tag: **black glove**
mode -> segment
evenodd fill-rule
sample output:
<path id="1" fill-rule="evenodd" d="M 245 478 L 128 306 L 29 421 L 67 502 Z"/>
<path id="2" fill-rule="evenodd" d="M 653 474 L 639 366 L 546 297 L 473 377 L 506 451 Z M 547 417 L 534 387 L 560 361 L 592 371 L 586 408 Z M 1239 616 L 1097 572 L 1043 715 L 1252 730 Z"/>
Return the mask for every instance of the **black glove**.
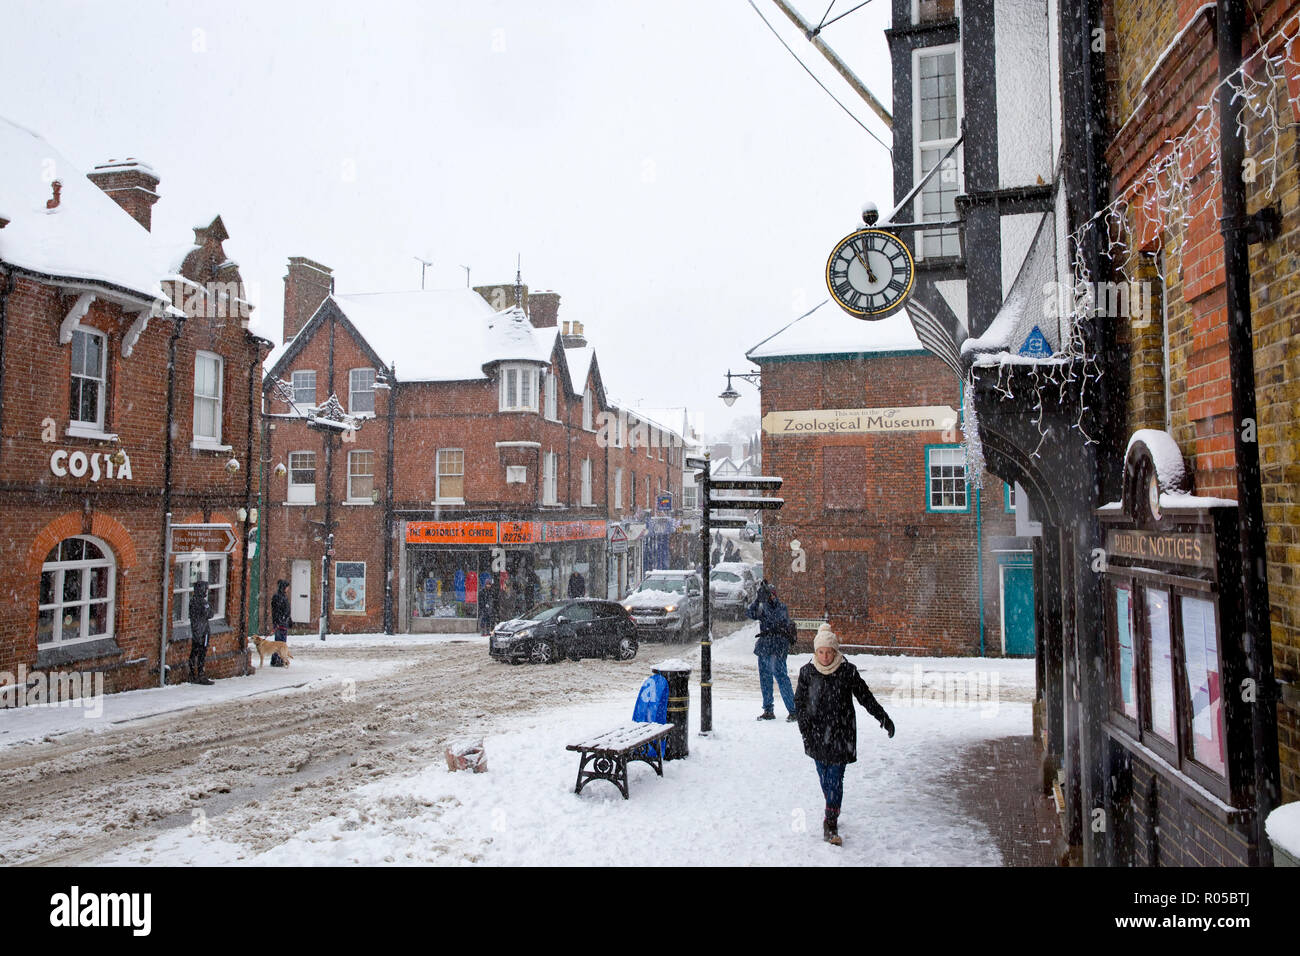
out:
<path id="1" fill-rule="evenodd" d="M 881 726 L 887 733 L 891 739 L 895 733 L 895 725 L 887 714 L 881 719 Z"/>

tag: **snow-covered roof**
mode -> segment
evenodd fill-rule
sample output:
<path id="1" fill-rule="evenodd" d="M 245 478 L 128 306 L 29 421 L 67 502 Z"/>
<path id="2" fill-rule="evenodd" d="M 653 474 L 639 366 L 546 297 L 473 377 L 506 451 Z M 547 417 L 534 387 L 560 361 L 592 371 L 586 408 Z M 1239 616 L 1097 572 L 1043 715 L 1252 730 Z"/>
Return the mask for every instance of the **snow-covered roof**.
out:
<path id="1" fill-rule="evenodd" d="M 473 289 L 462 289 L 331 295 L 321 308 L 332 302 L 357 330 L 385 365 L 395 364 L 398 381 L 461 381 L 487 378 L 483 366 L 500 361 L 548 362 L 558 334 L 555 329 L 535 329 L 521 310 L 513 308 L 498 313 Z M 312 333 L 313 325 L 310 320 L 293 340 L 272 350 L 265 367 L 272 370 L 299 338 Z"/>
<path id="2" fill-rule="evenodd" d="M 129 294 L 133 298 L 167 301 L 161 286 L 158 254 L 147 231 L 38 134 L 0 117 L 0 210 L 10 222 L 0 232 L 0 260 L 19 268 L 60 279 L 111 287 Z M 58 207 L 46 208 L 53 195 L 51 177 L 62 185 Z"/>
<path id="3" fill-rule="evenodd" d="M 749 350 L 745 355 L 752 360 L 819 355 L 848 355 L 895 352 L 922 351 L 923 347 L 905 311 L 901 309 L 879 320 L 867 321 L 854 318 L 828 302 L 822 304 Z"/>
<path id="4" fill-rule="evenodd" d="M 564 352 L 572 385 L 577 394 L 581 394 L 585 388 L 595 354 L 594 348 L 590 346 L 565 348 Z"/>
<path id="5" fill-rule="evenodd" d="M 1029 251 L 999 311 L 981 336 L 968 338 L 960 347 L 963 358 L 971 362 L 979 361 L 981 356 L 996 355 L 1000 361 L 1004 353 L 1012 357 L 1029 359 L 1031 363 L 1060 351 L 1059 330 L 1056 318 L 1049 319 L 1044 307 L 1044 289 L 1056 289 L 1056 247 L 1053 214 L 1044 213 Z M 990 364 L 986 358 L 982 364 Z"/>

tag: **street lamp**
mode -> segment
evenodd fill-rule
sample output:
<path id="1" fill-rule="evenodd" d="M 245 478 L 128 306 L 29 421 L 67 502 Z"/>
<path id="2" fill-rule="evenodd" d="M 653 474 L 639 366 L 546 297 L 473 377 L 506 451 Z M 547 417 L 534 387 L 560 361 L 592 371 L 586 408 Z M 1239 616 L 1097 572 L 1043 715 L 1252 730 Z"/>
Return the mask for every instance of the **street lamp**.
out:
<path id="1" fill-rule="evenodd" d="M 761 374 L 757 372 L 747 373 L 733 373 L 728 369 L 727 374 L 727 387 L 719 396 L 729 408 L 733 406 L 736 400 L 741 397 L 739 393 L 732 384 L 732 379 L 736 378 L 746 381 L 757 389 L 761 389 Z"/>

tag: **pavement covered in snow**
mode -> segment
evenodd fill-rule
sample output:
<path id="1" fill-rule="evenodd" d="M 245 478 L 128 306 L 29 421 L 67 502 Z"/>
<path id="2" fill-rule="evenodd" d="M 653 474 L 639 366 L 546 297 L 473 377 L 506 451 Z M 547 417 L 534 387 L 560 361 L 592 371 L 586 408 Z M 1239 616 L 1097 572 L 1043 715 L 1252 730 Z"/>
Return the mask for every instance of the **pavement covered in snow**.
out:
<path id="1" fill-rule="evenodd" d="M 264 669 L 251 679 L 117 695 L 105 702 L 105 728 L 125 733 L 153 707 L 254 710 L 290 695 L 336 694 L 339 681 L 384 688 L 405 655 L 433 655 L 424 667 L 445 670 L 449 682 L 472 661 L 484 678 L 506 682 L 491 706 L 448 708 L 435 733 L 420 736 L 421 714 L 396 748 L 352 760 L 364 767 L 294 784 L 295 767 L 276 770 L 284 779 L 244 781 L 237 763 L 259 759 L 255 746 L 222 764 L 222 785 L 178 795 L 163 779 L 137 781 L 174 799 L 151 827 L 74 860 L 102 864 L 318 865 L 331 864 L 543 865 L 745 864 L 754 865 L 998 865 L 1002 859 L 986 827 L 963 813 L 945 778 L 963 748 L 988 740 L 1029 734 L 1034 662 L 971 659 L 853 658 L 899 728 L 892 741 L 859 709 L 859 759 L 846 773 L 841 849 L 824 844 L 819 830 L 823 803 L 812 761 L 803 754 L 796 724 L 755 721 L 759 705 L 753 622 L 714 644 L 714 734 L 699 736 L 699 674 L 691 674 L 690 758 L 666 763 L 662 779 L 641 762 L 630 766 L 630 800 L 601 780 L 573 794 L 578 757 L 565 744 L 629 719 L 640 683 L 656 663 L 674 656 L 698 668 L 698 646 L 648 645 L 629 663 L 587 661 L 522 667 L 479 661 L 481 638 L 359 637 L 295 642 L 295 665 L 286 671 Z M 466 735 L 484 739 L 488 773 L 449 772 L 440 752 L 446 742 Z M 18 710 L 0 715 L 0 759 L 25 750 L 14 742 L 34 735 L 10 724 L 34 719 Z M 72 729 L 43 726 L 42 732 L 64 742 L 83 718 L 73 710 L 47 710 L 45 721 L 62 721 Z M 204 755 L 179 790 L 202 789 Z M 372 689 L 368 707 L 371 714 L 389 713 Z M 790 657 L 792 680 L 808 656 Z M 6 859 L 23 858 L 15 840 Z"/>

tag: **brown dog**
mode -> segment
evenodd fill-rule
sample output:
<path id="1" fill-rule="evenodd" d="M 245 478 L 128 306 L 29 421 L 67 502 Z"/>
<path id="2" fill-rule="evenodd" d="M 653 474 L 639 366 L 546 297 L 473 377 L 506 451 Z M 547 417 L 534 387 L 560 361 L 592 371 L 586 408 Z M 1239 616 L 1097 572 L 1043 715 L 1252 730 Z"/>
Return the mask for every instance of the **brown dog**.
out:
<path id="1" fill-rule="evenodd" d="M 253 635 L 252 639 L 259 654 L 259 668 L 263 666 L 263 662 L 266 654 L 279 654 L 285 666 L 289 666 L 289 662 L 293 657 L 286 641 L 274 641 Z"/>

